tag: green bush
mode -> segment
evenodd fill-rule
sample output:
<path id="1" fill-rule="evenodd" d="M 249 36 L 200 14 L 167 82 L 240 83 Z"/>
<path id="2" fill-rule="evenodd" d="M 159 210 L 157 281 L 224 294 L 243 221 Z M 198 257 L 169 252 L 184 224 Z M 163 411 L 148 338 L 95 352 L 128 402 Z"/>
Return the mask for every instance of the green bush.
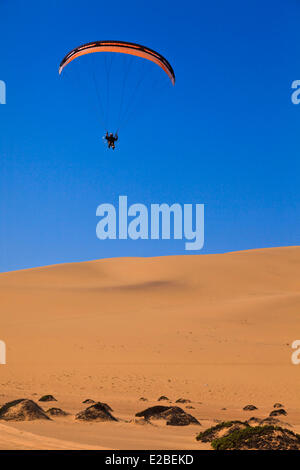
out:
<path id="1" fill-rule="evenodd" d="M 247 424 L 240 421 L 234 420 L 236 421 L 229 421 L 220 423 L 200 433 L 196 436 L 196 440 L 198 441 L 207 442 L 213 439 L 214 436 L 216 432 L 220 430 L 225 428 L 229 428 L 234 425 L 237 424 Z"/>
<path id="2" fill-rule="evenodd" d="M 251 427 L 239 430 L 235 430 L 227 436 L 213 440 L 211 444 L 214 450 L 222 450 L 239 449 L 243 447 L 254 448 L 259 448 L 266 449 L 271 447 L 273 431 L 278 431 L 282 432 L 284 436 L 282 439 L 287 445 L 294 444 L 294 440 L 298 440 L 298 444 L 300 445 L 300 435 L 298 435 L 289 430 L 274 426 L 258 426 L 254 427 Z"/>

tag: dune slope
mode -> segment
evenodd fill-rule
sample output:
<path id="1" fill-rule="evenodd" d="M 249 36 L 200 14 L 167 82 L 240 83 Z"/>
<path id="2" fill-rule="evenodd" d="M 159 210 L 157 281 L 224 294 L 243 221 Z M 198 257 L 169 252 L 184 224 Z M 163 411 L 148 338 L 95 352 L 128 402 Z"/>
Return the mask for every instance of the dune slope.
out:
<path id="1" fill-rule="evenodd" d="M 299 339 L 300 285 L 300 247 L 286 247 L 213 255 L 112 259 L 52 266 L 0 274 L 1 321 L 0 338 L 7 344 L 7 364 L 0 366 L 1 386 L 0 403 L 7 398 L 34 398 L 35 394 L 54 393 L 74 407 L 73 399 L 97 398 L 109 403 L 113 400 L 124 400 L 124 413 L 134 400 L 143 395 L 153 400 L 164 393 L 174 399 L 182 396 L 211 405 L 239 407 L 253 401 L 260 406 L 268 406 L 274 401 L 283 401 L 296 408 L 299 400 L 300 372 L 291 362 L 291 341 Z"/>

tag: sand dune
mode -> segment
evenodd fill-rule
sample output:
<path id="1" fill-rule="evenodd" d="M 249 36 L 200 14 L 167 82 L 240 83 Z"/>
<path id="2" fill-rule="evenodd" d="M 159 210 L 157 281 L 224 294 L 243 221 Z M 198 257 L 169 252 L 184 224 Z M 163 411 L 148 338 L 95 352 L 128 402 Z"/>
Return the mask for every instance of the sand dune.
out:
<path id="1" fill-rule="evenodd" d="M 91 446 L 86 444 L 82 445 L 77 443 L 49 437 L 42 436 L 17 429 L 11 426 L 0 424 L 0 449 L 12 450 L 17 449 L 22 450 L 37 450 L 35 449 L 44 450 L 105 450 L 105 448 L 96 446 Z"/>
<path id="2" fill-rule="evenodd" d="M 169 396 L 173 401 L 183 396 L 196 402 L 194 414 L 200 421 L 218 419 L 227 413 L 232 417 L 246 416 L 241 407 L 252 402 L 258 407 L 258 415 L 266 415 L 276 401 L 283 402 L 296 426 L 300 423 L 299 402 L 300 368 L 291 364 L 291 343 L 300 337 L 299 324 L 300 300 L 300 247 L 286 247 L 213 255 L 110 259 L 81 263 L 59 265 L 0 274 L 1 323 L 0 338 L 7 343 L 7 365 L 0 366 L 0 403 L 13 399 L 26 397 L 36 400 L 40 395 L 51 393 L 58 397 L 64 410 L 78 412 L 85 397 L 114 404 L 115 414 L 128 419 L 146 407 L 137 400 L 144 395 L 152 403 L 162 394 Z M 127 442 L 116 433 L 117 437 L 103 446 L 112 448 L 134 448 L 133 440 Z M 182 435 L 183 448 L 187 448 L 186 432 L 193 448 L 195 431 L 185 431 Z M 68 423 L 66 434 L 61 436 L 62 441 L 73 442 L 71 427 Z M 175 444 L 171 438 L 161 444 L 166 448 Z M 149 435 L 139 447 L 149 448 Z M 44 425 L 43 429 L 53 429 L 51 424 Z M 182 430 L 175 435 L 181 437 Z M 219 411 L 226 406 L 227 411 Z"/>

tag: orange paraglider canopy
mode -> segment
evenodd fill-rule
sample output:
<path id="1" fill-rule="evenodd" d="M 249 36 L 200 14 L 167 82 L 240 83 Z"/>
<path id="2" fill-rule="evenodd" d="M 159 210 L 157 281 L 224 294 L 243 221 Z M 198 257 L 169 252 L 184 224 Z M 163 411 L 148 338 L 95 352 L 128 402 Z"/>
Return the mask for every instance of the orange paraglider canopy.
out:
<path id="1" fill-rule="evenodd" d="M 173 69 L 168 61 L 160 54 L 151 49 L 144 46 L 133 43 L 118 41 L 107 41 L 98 41 L 85 44 L 74 49 L 67 54 L 62 61 L 59 68 L 59 74 L 61 74 L 62 70 L 72 61 L 76 58 L 90 53 L 99 52 L 110 52 L 123 53 L 140 57 L 152 61 L 162 68 L 169 77 L 173 85 L 175 84 L 175 75 Z"/>

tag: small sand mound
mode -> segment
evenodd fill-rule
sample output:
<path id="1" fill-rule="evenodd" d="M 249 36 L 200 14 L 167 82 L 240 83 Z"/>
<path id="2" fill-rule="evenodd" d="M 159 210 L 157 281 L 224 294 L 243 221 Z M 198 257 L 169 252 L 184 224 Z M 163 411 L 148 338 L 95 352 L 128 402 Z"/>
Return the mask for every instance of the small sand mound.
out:
<path id="1" fill-rule="evenodd" d="M 169 401 L 170 399 L 166 396 L 160 396 L 158 399 L 158 401 Z"/>
<path id="2" fill-rule="evenodd" d="M 98 406 L 99 404 L 104 407 L 107 411 L 112 412 L 113 410 L 108 404 L 101 402 L 97 402 Z"/>
<path id="3" fill-rule="evenodd" d="M 45 395 L 41 397 L 38 401 L 43 402 L 57 401 L 54 396 L 50 395 Z"/>
<path id="4" fill-rule="evenodd" d="M 238 431 L 248 428 L 251 428 L 247 422 L 242 422 L 237 420 L 235 421 L 222 422 L 200 433 L 195 439 L 202 442 L 211 442 L 216 439 L 226 436 L 237 430 Z"/>
<path id="5" fill-rule="evenodd" d="M 75 417 L 76 420 L 91 421 L 99 421 L 103 422 L 108 421 L 118 421 L 110 412 L 111 408 L 107 405 L 100 402 L 98 402 L 85 409 L 85 410 L 78 413 Z"/>
<path id="6" fill-rule="evenodd" d="M 148 401 L 148 399 L 144 397 L 140 397 L 139 400 L 140 401 L 144 401 L 144 402 Z"/>
<path id="7" fill-rule="evenodd" d="M 95 402 L 95 401 L 91 399 L 87 399 L 82 402 L 84 404 L 94 404 Z"/>
<path id="8" fill-rule="evenodd" d="M 7 421 L 11 420 L 18 421 L 29 421 L 41 419 L 48 420 L 50 419 L 40 407 L 34 401 L 25 399 L 19 399 L 6 404 L 0 408 L 0 418 Z"/>
<path id="9" fill-rule="evenodd" d="M 242 409 L 245 411 L 252 411 L 257 410 L 257 407 L 254 405 L 247 405 Z"/>
<path id="10" fill-rule="evenodd" d="M 280 403 L 275 403 L 273 406 L 273 408 L 277 409 L 280 408 L 285 408 L 283 407 L 285 406 Z"/>
<path id="11" fill-rule="evenodd" d="M 183 404 L 187 403 L 191 403 L 191 400 L 183 398 L 180 398 L 176 400 L 176 403 L 179 403 Z"/>
<path id="12" fill-rule="evenodd" d="M 213 440 L 211 444 L 215 450 L 293 450 L 300 450 L 300 436 L 287 429 L 274 426 L 259 426 L 255 427 L 248 427 L 243 429 L 235 430 L 228 435 L 218 439 Z"/>
<path id="13" fill-rule="evenodd" d="M 287 415 L 287 412 L 283 409 L 275 409 L 277 410 L 273 410 L 269 415 L 271 417 L 273 417 L 283 415 Z"/>
<path id="14" fill-rule="evenodd" d="M 46 411 L 47 415 L 59 417 L 68 416 L 68 413 L 59 408 L 52 407 L 54 408 L 51 408 Z"/>
<path id="15" fill-rule="evenodd" d="M 148 408 L 142 412 L 136 413 L 135 417 L 143 417 L 147 421 L 152 420 L 150 419 L 157 420 L 166 420 L 166 425 L 177 426 L 184 426 L 192 424 L 200 425 L 199 421 L 191 415 L 187 413 L 179 407 L 167 406 L 155 406 Z"/>

